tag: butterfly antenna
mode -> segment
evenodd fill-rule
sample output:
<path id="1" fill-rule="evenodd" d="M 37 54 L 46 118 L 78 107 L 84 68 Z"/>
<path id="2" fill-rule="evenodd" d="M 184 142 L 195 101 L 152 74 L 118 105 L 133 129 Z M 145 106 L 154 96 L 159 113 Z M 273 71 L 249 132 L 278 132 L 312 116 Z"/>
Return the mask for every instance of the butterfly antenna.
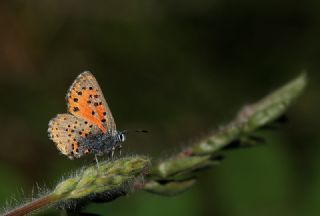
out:
<path id="1" fill-rule="evenodd" d="M 143 130 L 135 130 L 135 132 L 140 133 L 149 133 L 149 131 L 147 130 L 141 129 Z"/>
<path id="2" fill-rule="evenodd" d="M 138 129 L 140 130 L 126 130 L 122 131 L 122 133 L 127 134 L 130 132 L 131 134 L 131 132 L 142 133 L 149 133 L 149 131 L 148 130 L 140 129 L 142 130 Z"/>

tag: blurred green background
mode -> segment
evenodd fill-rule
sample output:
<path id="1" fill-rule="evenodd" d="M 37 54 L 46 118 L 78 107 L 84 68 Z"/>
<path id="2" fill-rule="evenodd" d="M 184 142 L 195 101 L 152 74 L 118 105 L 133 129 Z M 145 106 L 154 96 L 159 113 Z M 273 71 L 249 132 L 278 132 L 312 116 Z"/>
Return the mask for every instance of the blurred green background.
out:
<path id="1" fill-rule="evenodd" d="M 309 84 L 305 93 L 288 112 L 289 122 L 278 130 L 264 133 L 268 144 L 260 147 L 230 152 L 222 165 L 201 174 L 195 187 L 183 194 L 170 198 L 139 192 L 107 204 L 91 204 L 87 211 L 108 215 L 182 215 L 186 216 L 201 215 L 229 216 L 238 215 L 320 215 L 320 137 L 319 128 L 320 54 L 320 1 L 251 1 L 222 0 L 158 1 L 153 0 L 85 1 L 32 1 L 16 0 L 0 2 L 0 121 L 1 140 L 0 163 L 0 203 L 2 207 L 14 197 L 29 197 L 37 184 L 51 188 L 58 182 L 61 176 L 92 161 L 88 158 L 71 161 L 57 151 L 56 147 L 47 137 L 47 125 L 49 120 L 58 113 L 66 112 L 65 95 L 68 88 L 78 74 L 85 70 L 91 70 L 97 78 L 113 112 L 118 129 L 141 128 L 151 130 L 148 135 L 130 134 L 124 148 L 124 152 L 142 154 L 161 158 L 181 148 L 208 131 L 226 123 L 233 118 L 240 107 L 256 100 L 298 75 L 304 69 L 308 70 Z M 50 211 L 42 215 L 56 215 L 57 211 Z"/>

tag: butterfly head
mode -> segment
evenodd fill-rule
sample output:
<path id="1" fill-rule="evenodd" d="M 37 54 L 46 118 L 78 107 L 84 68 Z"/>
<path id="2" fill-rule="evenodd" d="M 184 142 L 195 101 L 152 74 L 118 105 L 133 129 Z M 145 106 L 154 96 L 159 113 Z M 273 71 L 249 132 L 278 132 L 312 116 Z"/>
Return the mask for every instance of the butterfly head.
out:
<path id="1" fill-rule="evenodd" d="M 125 132 L 119 132 L 117 135 L 118 142 L 125 142 L 126 139 Z"/>

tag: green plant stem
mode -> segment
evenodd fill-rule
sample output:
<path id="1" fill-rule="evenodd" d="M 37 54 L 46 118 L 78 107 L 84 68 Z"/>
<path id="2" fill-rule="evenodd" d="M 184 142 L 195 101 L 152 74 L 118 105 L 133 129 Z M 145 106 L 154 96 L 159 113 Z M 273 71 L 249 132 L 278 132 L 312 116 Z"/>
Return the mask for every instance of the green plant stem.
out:
<path id="1" fill-rule="evenodd" d="M 148 158 L 140 156 L 132 156 L 130 157 L 125 157 L 112 161 L 104 161 L 99 163 L 99 168 L 95 164 L 76 172 L 74 176 L 61 181 L 51 193 L 12 210 L 4 214 L 13 216 L 24 215 L 52 204 L 61 203 L 69 201 L 77 202 L 78 201 L 90 200 L 93 195 L 102 195 L 107 192 L 109 199 L 113 199 L 130 191 L 130 186 L 140 179 L 140 176 L 146 173 L 150 164 L 150 160 Z"/>
<path id="2" fill-rule="evenodd" d="M 211 133 L 192 145 L 187 147 L 177 154 L 165 159 L 154 165 L 148 178 L 148 182 L 145 189 L 150 192 L 170 196 L 174 194 L 182 192 L 192 186 L 194 182 L 191 184 L 184 184 L 184 179 L 189 179 L 194 176 L 196 171 L 218 164 L 219 162 L 215 156 L 218 151 L 237 141 L 239 142 L 256 143 L 257 139 L 253 140 L 252 135 L 256 130 L 265 126 L 271 123 L 281 116 L 298 97 L 303 91 L 307 83 L 305 74 L 303 74 L 282 87 L 255 103 L 245 106 L 231 122 L 217 131 Z"/>

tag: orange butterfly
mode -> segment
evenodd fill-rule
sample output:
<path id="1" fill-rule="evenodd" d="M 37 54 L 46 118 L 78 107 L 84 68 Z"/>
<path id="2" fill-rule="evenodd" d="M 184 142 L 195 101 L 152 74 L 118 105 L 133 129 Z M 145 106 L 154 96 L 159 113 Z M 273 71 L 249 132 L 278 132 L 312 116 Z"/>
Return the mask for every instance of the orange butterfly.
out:
<path id="1" fill-rule="evenodd" d="M 63 155 L 67 155 L 70 159 L 79 158 L 85 154 L 91 153 L 96 156 L 105 153 L 114 153 L 115 149 L 121 148 L 121 143 L 125 141 L 125 136 L 124 132 L 118 132 L 111 112 L 95 77 L 90 72 L 86 71 L 79 75 L 69 89 L 66 97 L 69 114 L 59 114 L 49 122 L 49 126 L 48 130 L 49 136 L 54 142 Z"/>

